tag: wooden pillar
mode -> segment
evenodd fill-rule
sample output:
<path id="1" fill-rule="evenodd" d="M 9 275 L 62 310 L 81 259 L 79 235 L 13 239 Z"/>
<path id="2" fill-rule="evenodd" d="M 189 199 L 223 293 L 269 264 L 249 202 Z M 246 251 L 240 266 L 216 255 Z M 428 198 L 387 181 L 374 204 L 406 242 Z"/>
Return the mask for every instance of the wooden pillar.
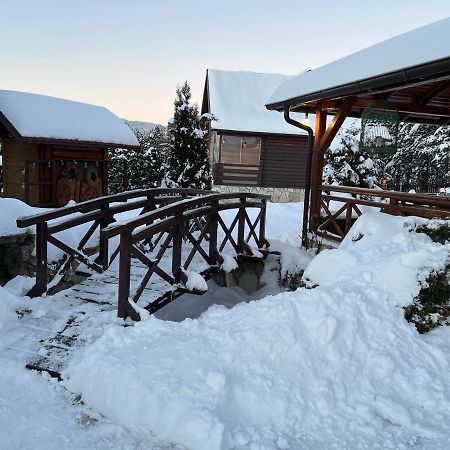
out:
<path id="1" fill-rule="evenodd" d="M 311 232 L 315 232 L 318 225 L 318 219 L 320 211 L 320 202 L 318 186 L 323 183 L 322 182 L 323 162 L 324 154 L 320 155 L 320 142 L 325 132 L 326 128 L 327 112 L 318 104 L 316 111 L 315 129 L 311 173 L 311 192 L 310 215 L 310 220 L 309 227 Z"/>
<path id="2" fill-rule="evenodd" d="M 320 194 L 319 187 L 322 183 L 322 179 L 324 162 L 324 156 L 326 151 L 329 147 L 352 108 L 355 102 L 355 97 L 347 97 L 338 105 L 338 109 L 331 122 L 327 128 L 326 123 L 327 114 L 326 109 L 330 104 L 318 104 L 316 115 L 315 137 L 313 153 L 312 170 L 310 228 L 310 232 L 315 233 L 320 221 Z"/>

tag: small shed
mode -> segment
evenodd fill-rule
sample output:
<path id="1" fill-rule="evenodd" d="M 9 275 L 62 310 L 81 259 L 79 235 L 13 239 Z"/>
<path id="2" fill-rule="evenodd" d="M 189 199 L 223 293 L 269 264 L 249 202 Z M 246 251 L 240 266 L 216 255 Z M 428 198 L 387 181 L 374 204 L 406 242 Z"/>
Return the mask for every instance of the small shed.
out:
<path id="1" fill-rule="evenodd" d="M 33 206 L 64 206 L 69 200 L 82 201 L 108 194 L 108 148 L 138 148 L 139 144 L 131 129 L 118 117 L 104 107 L 31 93 L 5 90 L 0 90 L 0 136 L 2 147 L 4 196 L 20 199 Z"/>
<path id="2" fill-rule="evenodd" d="M 258 192 L 258 188 L 266 188 L 274 196 L 270 189 L 278 188 L 293 191 L 302 191 L 305 185 L 307 137 L 306 133 L 285 123 L 279 113 L 267 110 L 264 105 L 270 96 L 279 85 L 289 79 L 287 75 L 241 71 L 213 70 L 207 70 L 202 107 L 202 114 L 208 113 L 214 116 L 210 124 L 209 142 L 215 185 L 219 185 L 223 188 L 236 186 L 240 189 L 245 186 Z M 299 118 L 304 120 L 304 114 L 298 114 Z"/>

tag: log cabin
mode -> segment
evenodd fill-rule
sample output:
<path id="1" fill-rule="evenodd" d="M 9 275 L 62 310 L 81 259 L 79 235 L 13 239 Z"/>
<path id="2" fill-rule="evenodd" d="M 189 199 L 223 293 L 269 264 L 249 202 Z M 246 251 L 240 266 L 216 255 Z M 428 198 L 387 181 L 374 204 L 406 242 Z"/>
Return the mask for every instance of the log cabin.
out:
<path id="1" fill-rule="evenodd" d="M 277 112 L 265 110 L 264 104 L 276 88 L 290 77 L 285 75 L 239 71 L 232 71 L 207 69 L 201 114 L 210 114 L 209 146 L 215 186 L 224 192 L 243 191 L 269 193 L 274 201 L 297 201 L 302 200 L 305 184 L 307 135 L 304 131 L 294 128 L 283 122 L 281 115 Z M 298 118 L 304 120 L 304 115 L 299 113 Z"/>
<path id="2" fill-rule="evenodd" d="M 108 194 L 108 148 L 138 148 L 139 144 L 131 129 L 118 117 L 104 107 L 31 93 L 5 90 L 0 90 L 0 136 L 2 147 L 4 196 L 20 199 L 31 205 L 45 207 L 62 206 L 73 200 L 77 202 Z"/>

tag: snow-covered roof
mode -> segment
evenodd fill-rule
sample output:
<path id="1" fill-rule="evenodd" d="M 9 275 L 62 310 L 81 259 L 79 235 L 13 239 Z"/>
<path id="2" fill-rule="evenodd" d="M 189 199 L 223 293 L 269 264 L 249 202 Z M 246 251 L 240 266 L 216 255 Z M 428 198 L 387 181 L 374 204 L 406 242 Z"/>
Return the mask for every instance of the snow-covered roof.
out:
<path id="1" fill-rule="evenodd" d="M 68 140 L 86 143 L 103 143 L 113 146 L 138 146 L 139 144 L 131 129 L 118 117 L 104 107 L 42 95 L 8 90 L 0 90 L 0 121 L 11 134 L 17 134 L 25 141 Z"/>
<path id="2" fill-rule="evenodd" d="M 265 107 L 266 100 L 280 84 L 292 77 L 286 75 L 250 72 L 246 71 L 229 71 L 208 69 L 207 78 L 209 98 L 209 111 L 218 119 L 211 122 L 211 129 L 216 130 L 225 130 L 283 134 L 304 134 L 302 130 L 297 129 L 285 122 L 281 114 L 275 111 L 268 111 Z M 302 114 L 299 118 L 303 118 Z"/>
<path id="3" fill-rule="evenodd" d="M 358 82 L 404 69 L 425 64 L 450 57 L 450 17 L 397 36 L 320 67 L 287 80 L 276 89 L 266 102 L 269 107 L 297 98 L 318 93 L 330 89 Z"/>

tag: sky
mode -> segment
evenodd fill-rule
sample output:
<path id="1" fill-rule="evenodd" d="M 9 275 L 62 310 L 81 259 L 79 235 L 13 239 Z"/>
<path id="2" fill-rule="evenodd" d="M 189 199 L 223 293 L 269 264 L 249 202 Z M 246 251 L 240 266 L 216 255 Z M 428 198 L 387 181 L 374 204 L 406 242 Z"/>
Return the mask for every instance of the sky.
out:
<path id="1" fill-rule="evenodd" d="M 0 26 L 0 88 L 32 92 L 82 101 L 105 106 L 121 117 L 165 124 L 172 115 L 176 86 L 187 80 L 192 88 L 194 102 L 201 104 L 206 68 L 295 74 L 307 68 L 314 68 L 368 46 L 434 21 L 450 16 L 450 0 L 379 0 L 375 1 L 331 0 L 239 0 L 0 0 L 1 21 Z"/>

